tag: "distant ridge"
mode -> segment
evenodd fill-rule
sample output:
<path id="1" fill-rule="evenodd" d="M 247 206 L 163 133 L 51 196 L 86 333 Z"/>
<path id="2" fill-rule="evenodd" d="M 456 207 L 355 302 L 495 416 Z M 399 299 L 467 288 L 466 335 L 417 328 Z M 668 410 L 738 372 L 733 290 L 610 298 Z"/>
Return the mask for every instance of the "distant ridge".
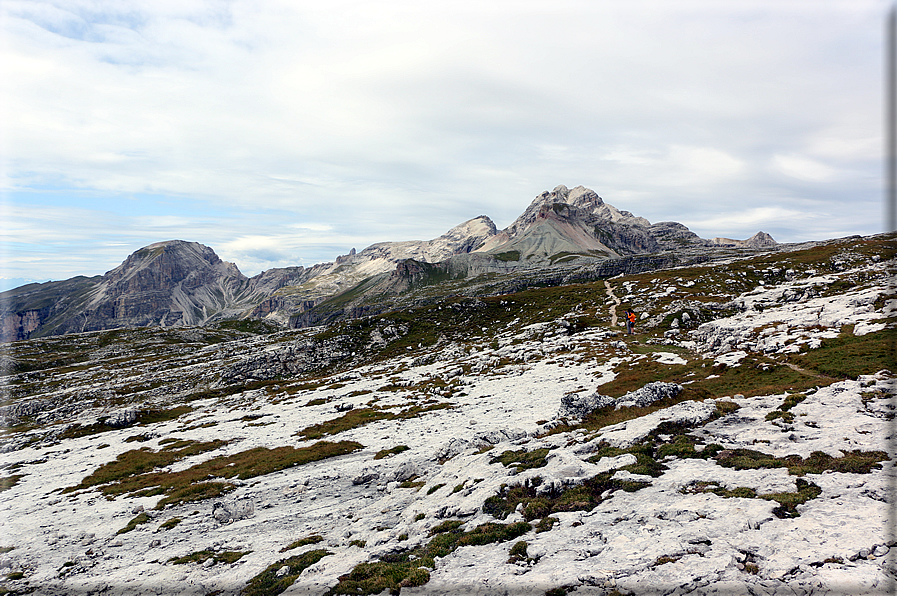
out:
<path id="1" fill-rule="evenodd" d="M 575 273 L 553 274 L 560 267 L 581 269 L 580 277 L 608 275 L 616 269 L 598 264 L 618 262 L 627 272 L 670 266 L 678 255 L 705 255 L 728 249 L 774 249 L 778 243 L 763 231 L 744 241 L 719 238 L 705 241 L 678 222 L 654 223 L 608 204 L 596 192 L 580 185 L 572 189 L 562 185 L 538 195 L 513 223 L 500 232 L 489 217 L 481 215 L 457 225 L 438 238 L 424 241 L 381 242 L 337 257 L 333 263 L 272 269 L 248 279 L 233 263 L 222 261 L 211 247 L 178 239 L 154 243 L 131 254 L 122 264 L 103 275 L 36 284 L 0 292 L 0 342 L 76 332 L 147 326 L 169 327 L 205 325 L 231 319 L 263 319 L 281 326 L 311 325 L 335 318 L 360 316 L 389 307 L 393 299 L 423 285 L 437 289 L 449 279 L 460 284 L 497 275 L 504 276 L 491 291 L 501 291 L 501 283 L 518 289 L 528 284 L 559 283 Z M 664 254 L 665 258 L 631 260 L 638 255 Z"/>

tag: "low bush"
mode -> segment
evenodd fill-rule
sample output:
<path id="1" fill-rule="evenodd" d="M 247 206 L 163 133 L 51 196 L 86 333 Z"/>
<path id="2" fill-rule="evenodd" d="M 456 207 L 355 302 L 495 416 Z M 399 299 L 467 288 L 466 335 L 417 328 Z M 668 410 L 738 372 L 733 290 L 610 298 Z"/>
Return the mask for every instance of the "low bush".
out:
<path id="1" fill-rule="evenodd" d="M 332 553 L 322 549 L 317 549 L 273 563 L 260 573 L 252 578 L 239 594 L 243 596 L 275 596 L 281 593 L 291 586 L 304 570 Z M 285 566 L 289 568 L 287 573 L 278 577 L 278 572 Z"/>

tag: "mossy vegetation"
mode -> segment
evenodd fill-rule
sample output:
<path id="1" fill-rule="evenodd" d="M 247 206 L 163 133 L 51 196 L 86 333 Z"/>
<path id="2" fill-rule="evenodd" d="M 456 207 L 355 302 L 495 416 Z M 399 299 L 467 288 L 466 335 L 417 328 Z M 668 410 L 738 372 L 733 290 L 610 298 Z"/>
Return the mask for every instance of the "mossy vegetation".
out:
<path id="1" fill-rule="evenodd" d="M 794 419 L 794 414 L 790 412 L 792 407 L 805 400 L 807 396 L 803 394 L 794 394 L 786 396 L 786 397 L 781 405 L 775 410 L 766 414 L 765 420 L 770 421 L 781 418 L 784 422 L 791 423 Z"/>
<path id="2" fill-rule="evenodd" d="M 534 560 L 529 558 L 527 553 L 528 549 L 528 543 L 525 541 L 518 541 L 510 548 L 507 563 L 513 564 L 522 563 L 527 563 Z"/>
<path id="3" fill-rule="evenodd" d="M 230 564 L 235 562 L 252 551 L 225 551 L 204 550 L 197 551 L 181 557 L 174 557 L 168 560 L 168 562 L 177 565 L 192 563 L 202 564 L 211 559 L 213 564 L 224 563 Z"/>
<path id="4" fill-rule="evenodd" d="M 141 512 L 135 517 L 131 519 L 127 525 L 123 528 L 117 531 L 116 534 L 121 534 L 129 532 L 135 529 L 138 525 L 147 524 L 150 520 L 149 515 L 145 512 Z"/>
<path id="5" fill-rule="evenodd" d="M 553 513 L 575 511 L 589 511 L 618 490 L 633 492 L 649 486 L 648 482 L 613 479 L 614 472 L 610 471 L 592 477 L 578 485 L 559 487 L 552 487 L 540 493 L 538 489 L 542 482 L 541 477 L 534 477 L 519 485 L 503 487 L 498 494 L 488 498 L 483 505 L 483 512 L 502 520 L 516 510 L 518 505 L 522 505 L 521 513 L 526 521 L 548 517 Z"/>
<path id="6" fill-rule="evenodd" d="M 386 449 L 381 450 L 376 453 L 373 459 L 377 460 L 382 459 L 401 453 L 410 449 L 407 445 L 399 445 L 392 448 Z"/>
<path id="7" fill-rule="evenodd" d="M 442 484 L 437 484 L 429 488 L 426 494 L 429 495 L 433 494 L 434 492 L 447 485 L 444 483 L 440 483 Z"/>
<path id="8" fill-rule="evenodd" d="M 0 478 L 0 492 L 8 490 L 14 487 L 21 479 L 25 477 L 25 474 L 18 474 Z"/>
<path id="9" fill-rule="evenodd" d="M 824 452 L 814 451 L 806 459 L 796 454 L 783 457 L 776 457 L 757 451 L 743 448 L 731 450 L 723 450 L 717 453 L 716 460 L 719 465 L 736 469 L 787 468 L 790 475 L 820 474 L 826 471 L 847 473 L 868 474 L 873 469 L 881 469 L 880 462 L 889 460 L 888 454 L 882 451 L 865 451 L 857 450 L 845 452 L 842 457 L 834 457 Z"/>
<path id="10" fill-rule="evenodd" d="M 173 517 L 160 524 L 159 530 L 164 530 L 166 531 L 172 529 L 182 522 L 182 518 L 178 517 Z"/>
<path id="11" fill-rule="evenodd" d="M 536 533 L 541 533 L 551 531 L 554 525 L 559 522 L 559 519 L 555 517 L 543 517 L 535 526 Z"/>
<path id="12" fill-rule="evenodd" d="M 523 449 L 516 451 L 507 450 L 500 455 L 491 459 L 490 464 L 500 463 L 506 467 L 515 466 L 517 472 L 528 469 L 543 467 L 547 464 L 547 456 L 550 450 L 547 448 L 540 448 L 530 451 Z"/>
<path id="13" fill-rule="evenodd" d="M 378 420 L 398 420 L 416 417 L 428 412 L 453 408 L 452 404 L 446 403 L 437 403 L 426 405 L 414 405 L 398 412 L 393 412 L 385 408 L 375 406 L 364 408 L 355 408 L 346 412 L 340 417 L 312 425 L 297 432 L 296 435 L 308 440 L 312 440 L 335 434 L 363 426 Z"/>
<path id="14" fill-rule="evenodd" d="M 284 548 L 280 549 L 280 552 L 283 552 L 304 546 L 320 543 L 324 540 L 323 536 L 315 534 L 300 539 L 295 541 Z"/>
<path id="15" fill-rule="evenodd" d="M 165 495 L 155 506 L 158 510 L 170 504 L 189 502 L 219 497 L 234 488 L 232 484 L 211 479 L 223 479 L 238 478 L 243 480 L 323 459 L 345 455 L 363 447 L 357 442 L 345 442 L 334 443 L 323 441 L 301 448 L 286 446 L 273 449 L 258 447 L 227 456 L 216 457 L 178 472 L 157 471 L 159 467 L 167 466 L 185 457 L 216 449 L 224 445 L 224 441 L 217 440 L 205 443 L 181 440 L 155 452 L 147 448 L 125 452 L 114 461 L 100 467 L 74 487 L 67 488 L 62 492 L 71 492 L 96 486 L 109 497 L 126 494 L 137 496 Z"/>
<path id="16" fill-rule="evenodd" d="M 700 481 L 692 483 L 681 488 L 680 492 L 687 494 L 706 493 L 712 493 L 724 498 L 745 498 L 770 500 L 777 502 L 778 506 L 773 509 L 773 513 L 780 518 L 789 518 L 800 517 L 796 507 L 819 496 L 823 490 L 818 486 L 802 478 L 797 478 L 796 483 L 796 492 L 788 492 L 759 494 L 753 489 L 746 487 L 737 487 L 733 489 L 727 489 L 712 481 Z"/>
<path id="17" fill-rule="evenodd" d="M 481 545 L 507 541 L 519 537 L 532 529 L 529 523 L 523 522 L 512 524 L 487 523 L 465 532 L 459 528 L 465 523 L 460 520 L 447 520 L 432 529 L 430 533 L 431 538 L 427 545 L 384 556 L 379 561 L 357 565 L 351 572 L 339 578 L 339 583 L 327 592 L 328 596 L 343 594 L 359 595 L 380 594 L 385 591 L 395 594 L 399 593 L 403 587 L 414 587 L 426 584 L 430 577 L 430 570 L 435 569 L 435 557 L 446 557 L 457 548 L 468 545 Z"/>
<path id="18" fill-rule="evenodd" d="M 137 412 L 134 424 L 141 425 L 146 425 L 174 420 L 181 416 L 193 412 L 193 407 L 182 405 L 166 409 L 144 409 Z M 118 428 L 108 424 L 109 417 L 102 417 L 95 423 L 87 425 L 74 424 L 58 435 L 58 439 L 71 439 L 118 430 Z M 129 440 L 140 440 L 129 437 Z"/>
<path id="19" fill-rule="evenodd" d="M 243 596 L 275 596 L 281 593 L 291 586 L 303 571 L 332 553 L 323 549 L 316 549 L 305 553 L 277 561 L 269 566 L 263 571 L 252 578 L 239 594 Z M 284 567 L 288 567 L 288 571 L 278 576 L 278 572 Z"/>

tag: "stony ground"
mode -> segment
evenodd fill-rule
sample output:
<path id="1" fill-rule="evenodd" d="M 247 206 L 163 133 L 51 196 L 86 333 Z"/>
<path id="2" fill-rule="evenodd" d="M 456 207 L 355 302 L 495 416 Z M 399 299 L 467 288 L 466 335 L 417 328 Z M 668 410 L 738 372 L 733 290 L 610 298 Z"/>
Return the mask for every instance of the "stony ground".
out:
<path id="1" fill-rule="evenodd" d="M 273 333 L 246 327 L 104 332 L 12 343 L 5 374 L 0 497 L 0 593 L 69 594 L 459 594 L 883 594 L 897 577 L 897 545 L 887 526 L 894 499 L 894 392 L 891 372 L 895 296 L 887 284 L 893 240 L 880 238 L 850 240 L 706 267 L 666 271 L 485 299 L 449 299 L 425 308 L 322 329 Z M 613 316 L 629 306 L 641 315 L 634 337 L 624 336 Z"/>

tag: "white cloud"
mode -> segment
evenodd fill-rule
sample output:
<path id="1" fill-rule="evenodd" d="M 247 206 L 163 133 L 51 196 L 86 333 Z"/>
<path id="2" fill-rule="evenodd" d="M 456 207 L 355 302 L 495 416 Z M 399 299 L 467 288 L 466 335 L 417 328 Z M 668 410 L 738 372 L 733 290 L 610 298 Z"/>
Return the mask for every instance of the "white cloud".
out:
<path id="1" fill-rule="evenodd" d="M 855 225 L 857 234 L 877 231 L 877 212 L 850 209 L 849 202 L 879 200 L 882 0 L 843 2 L 656 3 L 541 2 L 438 3 L 412 2 L 212 1 L 6 0 L 0 22 L 0 106 L 7 115 L 0 138 L 5 199 L 22 204 L 10 226 L 24 245 L 80 235 L 91 240 L 28 263 L 36 271 L 90 253 L 88 247 L 124 237 L 127 244 L 177 237 L 222 245 L 240 238 L 282 238 L 284 227 L 314 234 L 314 242 L 291 242 L 280 253 L 312 264 L 369 241 L 435 237 L 459 222 L 483 213 L 505 226 L 540 192 L 560 184 L 591 186 L 611 204 L 655 220 L 705 220 L 707 207 L 738 214 L 746 203 L 786 209 L 779 215 L 803 222 L 808 200 L 822 202 L 832 217 Z M 48 192 L 56 203 L 77 195 L 84 210 L 100 212 L 112 225 L 92 224 L 77 214 L 71 227 L 42 207 Z M 89 195 L 172 197 L 166 213 L 142 197 L 127 206 L 91 205 Z"/>
<path id="2" fill-rule="evenodd" d="M 787 175 L 801 180 L 813 182 L 826 182 L 832 180 L 838 174 L 837 170 L 818 161 L 805 157 L 793 155 L 774 155 L 773 160 L 774 168 Z"/>

